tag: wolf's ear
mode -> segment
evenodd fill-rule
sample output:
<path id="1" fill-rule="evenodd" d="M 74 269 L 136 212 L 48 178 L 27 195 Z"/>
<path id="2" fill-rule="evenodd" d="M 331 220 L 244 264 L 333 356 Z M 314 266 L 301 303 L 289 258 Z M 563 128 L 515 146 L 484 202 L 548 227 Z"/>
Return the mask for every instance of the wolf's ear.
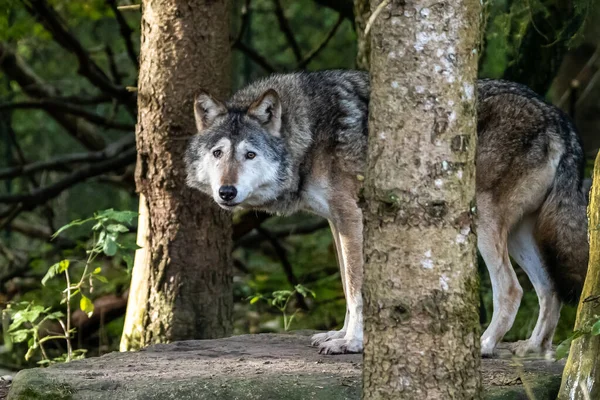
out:
<path id="1" fill-rule="evenodd" d="M 211 95 L 204 91 L 200 91 L 195 100 L 194 106 L 194 110 L 196 125 L 198 132 L 201 132 L 212 124 L 215 118 L 220 115 L 225 114 L 227 110 L 224 104 L 212 97 Z"/>
<path id="2" fill-rule="evenodd" d="M 265 92 L 249 107 L 248 114 L 249 115 L 257 119 L 268 131 L 268 132 L 277 137 L 281 137 L 281 116 L 282 112 L 280 99 L 278 94 L 274 89 L 270 89 Z"/>

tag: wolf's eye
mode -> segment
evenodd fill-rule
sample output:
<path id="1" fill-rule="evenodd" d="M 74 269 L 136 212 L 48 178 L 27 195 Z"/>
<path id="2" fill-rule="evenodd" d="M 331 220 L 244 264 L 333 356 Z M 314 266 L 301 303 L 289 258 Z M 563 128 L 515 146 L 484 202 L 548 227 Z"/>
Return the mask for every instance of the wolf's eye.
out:
<path id="1" fill-rule="evenodd" d="M 247 152 L 246 157 L 248 159 L 254 159 L 256 157 L 256 153 L 252 152 Z"/>
<path id="2" fill-rule="evenodd" d="M 213 151 L 213 154 L 215 158 L 220 158 L 222 154 L 222 151 L 220 150 L 217 150 Z"/>

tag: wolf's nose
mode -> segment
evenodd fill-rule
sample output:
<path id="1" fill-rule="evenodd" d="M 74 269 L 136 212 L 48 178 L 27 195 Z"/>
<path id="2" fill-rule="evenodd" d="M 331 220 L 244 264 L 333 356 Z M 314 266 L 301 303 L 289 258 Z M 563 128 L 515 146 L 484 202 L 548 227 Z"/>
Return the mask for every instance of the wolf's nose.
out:
<path id="1" fill-rule="evenodd" d="M 219 189 L 219 195 L 223 200 L 228 201 L 229 201 L 235 198 L 237 194 L 237 189 L 233 186 L 221 186 Z"/>

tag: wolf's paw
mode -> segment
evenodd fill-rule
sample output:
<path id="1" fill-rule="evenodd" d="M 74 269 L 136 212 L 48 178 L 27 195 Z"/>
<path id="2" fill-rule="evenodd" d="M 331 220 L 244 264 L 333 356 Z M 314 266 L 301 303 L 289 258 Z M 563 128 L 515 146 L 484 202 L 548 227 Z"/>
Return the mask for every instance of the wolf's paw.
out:
<path id="1" fill-rule="evenodd" d="M 508 343 L 508 348 L 515 356 L 520 357 L 524 357 L 530 355 L 538 355 L 542 356 L 547 359 L 552 359 L 554 355 L 553 349 L 549 348 L 545 348 L 538 344 L 533 343 L 528 340 L 521 340 L 516 342 Z"/>
<path id="2" fill-rule="evenodd" d="M 497 354 L 495 350 L 495 346 L 492 342 L 488 340 L 482 339 L 481 342 L 481 354 L 482 358 L 496 358 Z"/>
<path id="3" fill-rule="evenodd" d="M 346 332 L 342 330 L 338 331 L 332 331 L 321 333 L 316 334 L 311 337 L 311 345 L 314 346 L 318 346 L 324 342 L 329 341 L 335 339 L 339 339 L 344 337 Z"/>
<path id="4" fill-rule="evenodd" d="M 363 344 L 362 340 L 356 339 L 333 339 L 322 343 L 319 347 L 319 353 L 327 355 L 339 354 L 354 353 L 361 353 L 363 349 Z"/>

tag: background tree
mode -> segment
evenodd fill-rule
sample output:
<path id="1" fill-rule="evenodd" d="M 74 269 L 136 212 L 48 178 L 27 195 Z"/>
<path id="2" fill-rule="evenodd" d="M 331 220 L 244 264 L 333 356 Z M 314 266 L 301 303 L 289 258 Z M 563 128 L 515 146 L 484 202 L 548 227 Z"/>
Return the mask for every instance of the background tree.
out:
<path id="1" fill-rule="evenodd" d="M 580 300 L 574 329 L 578 336 L 572 341 L 568 359 L 564 371 L 558 400 L 588 400 L 600 397 L 600 371 L 597 364 L 600 357 L 600 319 L 598 315 L 598 305 L 600 301 L 600 235 L 598 229 L 600 225 L 600 153 L 596 158 L 593 177 L 594 181 L 590 195 L 590 202 L 588 210 L 589 216 L 589 230 L 590 252 L 588 272 Z"/>
<path id="2" fill-rule="evenodd" d="M 369 122 L 369 149 L 364 191 L 365 247 L 365 278 L 364 289 L 365 339 L 363 378 L 363 399 L 476 399 L 480 397 L 478 299 L 475 236 L 472 230 L 475 189 L 476 107 L 475 103 L 480 6 L 477 0 L 466 0 L 433 5 L 423 1 L 383 2 L 372 0 L 371 5 L 372 15 L 370 69 L 372 82 Z"/>
<path id="3" fill-rule="evenodd" d="M 208 197 L 185 185 L 185 166 L 183 160 L 188 137 L 196 133 L 192 114 L 194 98 L 200 88 L 207 88 L 222 98 L 228 93 L 230 80 L 229 7 L 228 1 L 149 0 L 142 3 L 142 23 L 138 98 L 139 118 L 136 132 L 138 153 L 136 181 L 140 197 L 140 216 L 138 230 L 138 244 L 142 247 L 136 254 L 121 350 L 137 349 L 153 343 L 187 339 L 202 339 L 226 336 L 231 333 L 233 299 L 231 253 L 231 216 L 222 210 Z"/>

